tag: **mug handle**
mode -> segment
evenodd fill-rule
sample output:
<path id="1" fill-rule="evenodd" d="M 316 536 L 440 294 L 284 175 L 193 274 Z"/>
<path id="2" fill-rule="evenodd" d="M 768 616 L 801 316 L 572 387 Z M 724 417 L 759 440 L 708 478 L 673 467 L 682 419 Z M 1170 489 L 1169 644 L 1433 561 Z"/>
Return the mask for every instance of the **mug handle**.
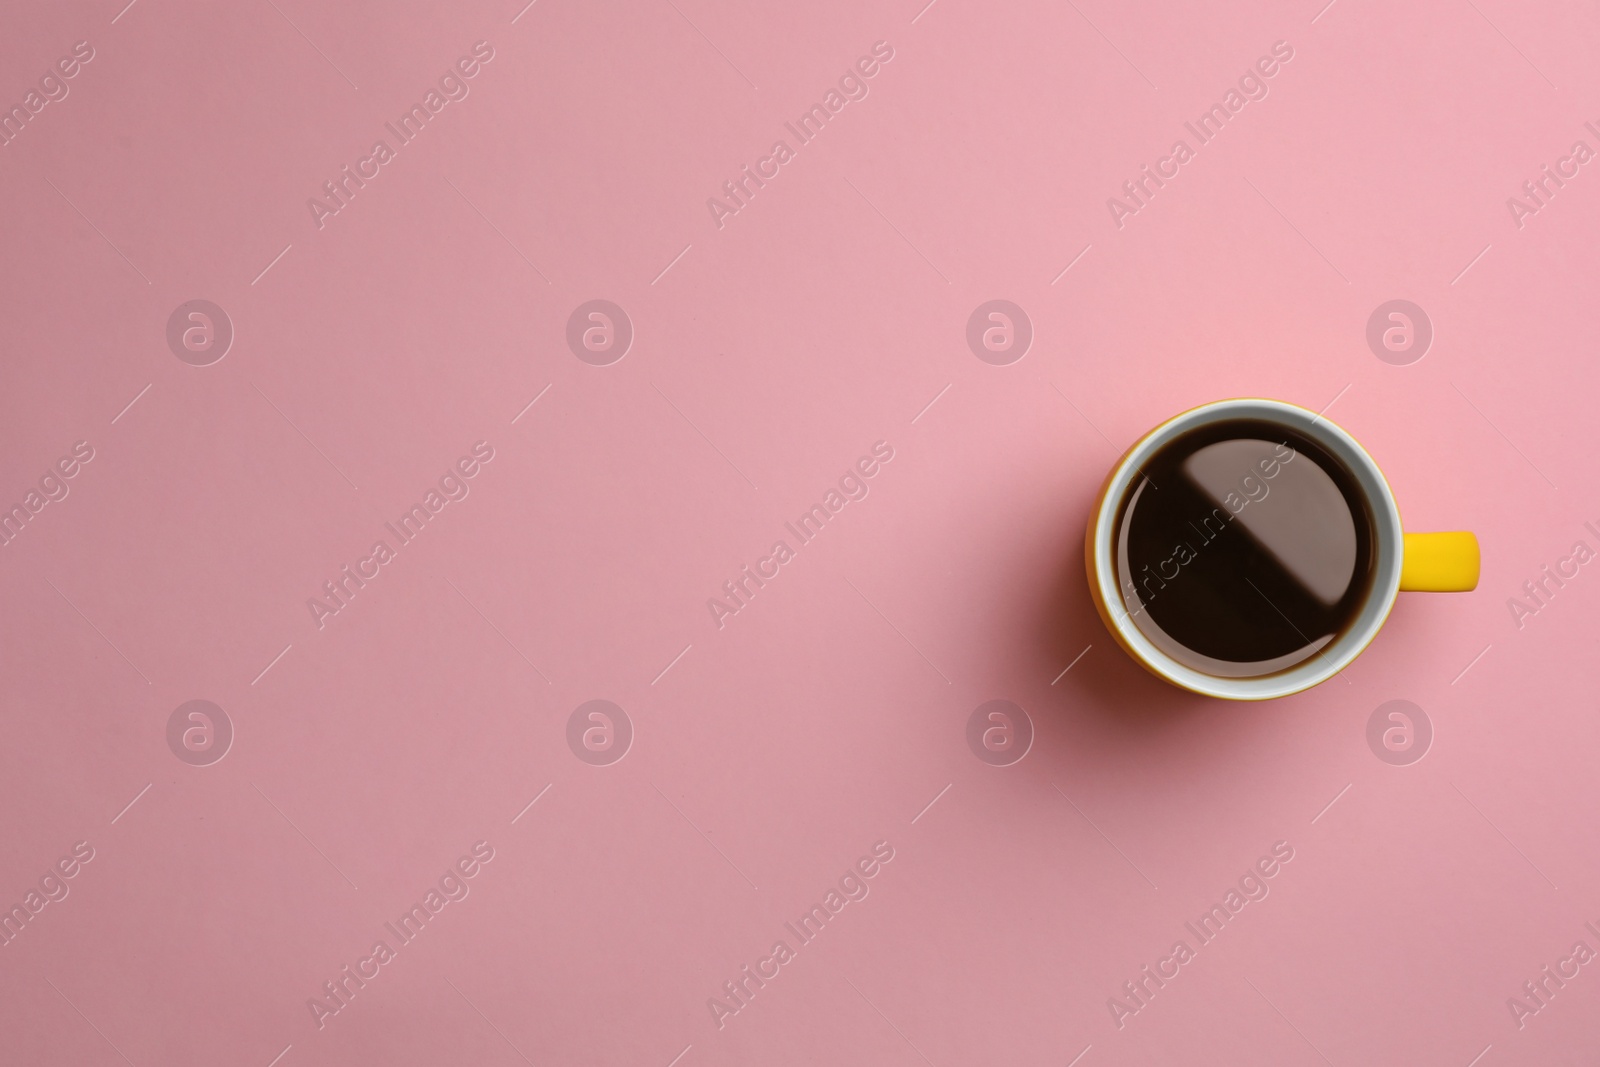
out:
<path id="1" fill-rule="evenodd" d="M 1480 573 L 1480 553 L 1478 541 L 1473 533 L 1464 531 L 1404 534 L 1400 590 L 1443 592 L 1470 591 L 1476 588 Z"/>

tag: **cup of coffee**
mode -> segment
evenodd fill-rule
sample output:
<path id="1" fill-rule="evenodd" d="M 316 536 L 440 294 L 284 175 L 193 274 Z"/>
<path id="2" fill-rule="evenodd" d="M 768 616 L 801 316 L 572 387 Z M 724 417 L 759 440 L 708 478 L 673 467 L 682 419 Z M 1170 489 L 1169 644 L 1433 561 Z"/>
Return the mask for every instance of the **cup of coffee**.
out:
<path id="1" fill-rule="evenodd" d="M 1471 532 L 1403 534 L 1397 502 L 1376 462 L 1347 432 L 1311 411 L 1276 400 L 1246 398 L 1211 403 L 1180 414 L 1147 433 L 1113 466 L 1091 513 L 1084 545 L 1090 593 L 1105 624 L 1121 646 L 1146 669 L 1177 686 L 1209 696 L 1239 700 L 1269 699 L 1296 693 L 1326 680 L 1353 661 L 1377 635 L 1401 591 L 1470 591 L 1479 581 L 1479 547 Z"/>

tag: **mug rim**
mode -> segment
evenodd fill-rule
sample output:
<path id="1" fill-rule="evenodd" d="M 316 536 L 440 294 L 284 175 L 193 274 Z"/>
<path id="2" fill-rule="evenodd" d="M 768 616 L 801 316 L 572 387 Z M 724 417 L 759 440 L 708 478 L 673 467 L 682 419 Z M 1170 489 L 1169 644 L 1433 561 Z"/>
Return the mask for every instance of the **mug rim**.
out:
<path id="1" fill-rule="evenodd" d="M 1346 430 L 1319 414 L 1287 402 L 1263 398 L 1234 398 L 1207 403 L 1175 415 L 1153 428 L 1126 451 L 1110 472 L 1095 504 L 1086 545 L 1091 591 L 1096 606 L 1112 635 L 1137 662 L 1162 679 L 1194 693 L 1230 700 L 1265 700 L 1291 695 L 1322 683 L 1349 665 L 1373 640 L 1390 613 L 1398 596 L 1404 537 L 1397 502 L 1376 461 Z M 1194 670 L 1164 653 L 1130 621 L 1121 589 L 1117 587 L 1113 554 L 1116 521 L 1123 500 L 1145 463 L 1160 449 L 1181 434 L 1211 423 L 1247 417 L 1283 424 L 1316 442 L 1347 468 L 1363 494 L 1374 525 L 1374 582 L 1353 623 L 1317 656 L 1282 672 L 1251 678 L 1225 678 Z"/>

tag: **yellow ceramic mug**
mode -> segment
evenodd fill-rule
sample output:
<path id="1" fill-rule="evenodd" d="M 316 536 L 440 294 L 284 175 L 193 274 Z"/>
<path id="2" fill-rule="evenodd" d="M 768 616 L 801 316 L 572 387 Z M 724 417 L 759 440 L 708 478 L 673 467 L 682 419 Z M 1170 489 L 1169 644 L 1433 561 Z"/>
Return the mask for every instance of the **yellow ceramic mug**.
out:
<path id="1" fill-rule="evenodd" d="M 1375 461 L 1347 432 L 1313 412 L 1281 401 L 1252 398 L 1220 401 L 1189 410 L 1155 428 L 1134 444 L 1112 469 L 1093 507 L 1086 534 L 1085 557 L 1090 591 L 1099 614 L 1118 643 L 1147 670 L 1182 688 L 1223 699 L 1256 700 L 1286 696 L 1320 683 L 1348 665 L 1371 642 L 1387 618 L 1400 591 L 1468 591 L 1476 587 L 1480 566 L 1478 540 L 1469 532 L 1404 534 L 1394 496 Z M 1182 435 L 1211 424 L 1244 419 L 1281 425 L 1319 445 L 1352 476 L 1372 521 L 1372 582 L 1351 623 L 1315 656 L 1277 673 L 1247 677 L 1222 677 L 1197 670 L 1165 653 L 1131 620 L 1129 605 L 1117 583 L 1114 554 L 1123 504 L 1142 480 L 1141 470 L 1159 450 Z"/>

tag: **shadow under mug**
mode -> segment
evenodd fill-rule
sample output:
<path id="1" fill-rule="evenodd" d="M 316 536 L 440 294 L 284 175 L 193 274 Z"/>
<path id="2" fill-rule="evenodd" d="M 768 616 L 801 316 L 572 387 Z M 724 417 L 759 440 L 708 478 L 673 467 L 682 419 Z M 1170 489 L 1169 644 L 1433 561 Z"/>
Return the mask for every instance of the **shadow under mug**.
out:
<path id="1" fill-rule="evenodd" d="M 1271 399 L 1247 398 L 1212 402 L 1182 413 L 1156 427 L 1133 445 L 1113 467 L 1092 509 L 1085 537 L 1085 560 L 1091 596 L 1105 625 L 1124 650 L 1151 673 L 1177 686 L 1203 695 L 1232 700 L 1264 700 L 1290 695 L 1323 682 L 1352 662 L 1369 645 L 1386 620 L 1400 591 L 1470 591 L 1477 586 L 1480 564 L 1478 542 L 1471 532 L 1404 534 L 1396 499 L 1376 462 L 1346 431 L 1311 411 Z M 1222 677 L 1197 670 L 1164 653 L 1134 623 L 1116 577 L 1115 555 L 1122 504 L 1142 477 L 1141 470 L 1162 448 L 1181 436 L 1210 424 L 1243 419 L 1280 425 L 1316 443 L 1349 472 L 1362 496 L 1373 526 L 1372 580 L 1368 594 L 1347 626 L 1316 657 L 1275 673 L 1249 677 Z"/>

